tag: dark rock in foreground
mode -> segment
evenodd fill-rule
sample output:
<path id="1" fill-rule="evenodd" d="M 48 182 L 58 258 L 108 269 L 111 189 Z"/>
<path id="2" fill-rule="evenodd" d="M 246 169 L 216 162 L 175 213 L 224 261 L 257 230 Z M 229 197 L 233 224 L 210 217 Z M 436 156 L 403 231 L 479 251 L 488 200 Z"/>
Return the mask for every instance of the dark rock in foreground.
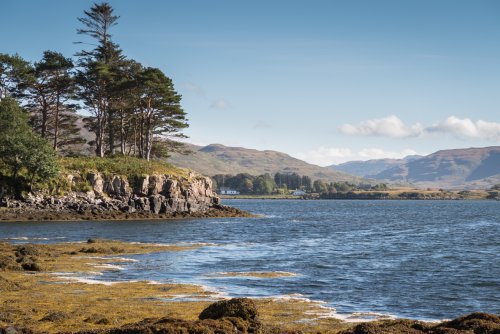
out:
<path id="1" fill-rule="evenodd" d="M 393 320 L 377 322 L 364 323 L 360 324 L 349 330 L 342 332 L 342 334 L 500 334 L 500 316 L 484 313 L 473 313 L 468 315 L 460 317 L 454 320 L 435 325 L 423 322 L 401 319 L 403 320 Z"/>
<path id="2" fill-rule="evenodd" d="M 200 313 L 199 318 L 200 320 L 209 319 L 213 319 L 215 320 L 226 317 L 236 317 L 241 318 L 248 321 L 258 321 L 258 314 L 257 309 L 254 302 L 250 299 L 246 298 L 236 298 L 229 300 L 225 300 L 219 301 L 210 305 Z"/>
<path id="3" fill-rule="evenodd" d="M 93 330 L 79 332 L 79 334 L 162 334 L 178 333 L 183 334 L 227 334 L 232 333 L 247 334 L 256 333 L 254 334 L 301 333 L 300 331 L 293 332 L 263 326 L 258 319 L 258 313 L 252 301 L 245 298 L 218 302 L 210 305 L 198 316 L 204 320 L 192 321 L 187 321 L 169 318 L 153 319 L 146 319 L 137 323 L 126 325 L 118 328 Z M 451 321 L 435 324 L 403 319 L 361 323 L 346 331 L 341 332 L 341 334 L 500 334 L 500 316 L 484 313 L 473 313 Z M 36 331 L 12 327 L 0 328 L 0 334 L 36 334 Z M 104 317 L 96 315 L 95 319 L 87 319 L 84 321 L 89 322 L 107 324 Z M 41 321 L 57 321 L 60 314 L 55 315 Z"/>

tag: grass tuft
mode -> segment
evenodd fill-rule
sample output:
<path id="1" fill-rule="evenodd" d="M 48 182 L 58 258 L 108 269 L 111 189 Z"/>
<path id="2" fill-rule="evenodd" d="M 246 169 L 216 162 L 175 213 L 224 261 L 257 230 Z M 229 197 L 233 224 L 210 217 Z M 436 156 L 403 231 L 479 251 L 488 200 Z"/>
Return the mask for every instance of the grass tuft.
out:
<path id="1" fill-rule="evenodd" d="M 59 160 L 63 173 L 78 173 L 99 172 L 108 175 L 118 175 L 125 176 L 130 178 L 135 176 L 159 174 L 165 174 L 186 177 L 188 176 L 188 170 L 176 167 L 168 163 L 157 161 L 148 161 L 134 157 L 124 156 L 116 156 L 112 157 L 101 158 L 97 157 L 61 157 Z"/>

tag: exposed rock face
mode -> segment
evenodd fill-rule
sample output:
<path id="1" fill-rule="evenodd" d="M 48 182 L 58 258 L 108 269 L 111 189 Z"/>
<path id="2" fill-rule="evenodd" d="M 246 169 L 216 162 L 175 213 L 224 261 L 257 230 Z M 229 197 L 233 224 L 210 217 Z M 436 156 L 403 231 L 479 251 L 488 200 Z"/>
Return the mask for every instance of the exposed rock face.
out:
<path id="1" fill-rule="evenodd" d="M 133 180 L 132 185 L 125 178 L 118 176 L 104 177 L 98 173 L 88 175 L 88 180 L 92 186 L 94 193 L 97 198 L 102 200 L 107 197 L 118 200 L 126 204 L 118 208 L 123 211 L 133 212 L 137 210 L 142 211 L 148 211 L 158 214 L 167 213 L 200 212 L 204 212 L 213 206 L 219 204 L 219 199 L 213 191 L 211 179 L 199 175 L 191 174 L 189 179 L 182 178 L 178 180 L 167 175 L 146 175 Z"/>
<path id="2" fill-rule="evenodd" d="M 202 214 L 213 208 L 220 207 L 218 198 L 212 187 L 212 179 L 191 172 L 187 178 L 164 175 L 146 175 L 130 180 L 124 177 L 116 175 L 104 175 L 100 173 L 91 173 L 87 175 L 87 181 L 93 189 L 86 193 L 71 192 L 65 196 L 57 197 L 38 194 L 31 194 L 23 201 L 6 201 L 3 205 L 12 208 L 56 211 L 68 211 L 80 213 L 89 212 L 97 214 L 109 211 L 117 211 L 125 213 L 140 213 L 173 215 L 178 214 Z M 73 182 L 79 177 L 69 177 L 68 181 Z"/>

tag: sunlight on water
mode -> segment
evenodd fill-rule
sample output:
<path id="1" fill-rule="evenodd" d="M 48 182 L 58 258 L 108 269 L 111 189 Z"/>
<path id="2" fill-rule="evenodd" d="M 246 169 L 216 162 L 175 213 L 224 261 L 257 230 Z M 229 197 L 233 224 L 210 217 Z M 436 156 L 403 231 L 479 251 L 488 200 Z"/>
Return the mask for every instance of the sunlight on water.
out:
<path id="1" fill-rule="evenodd" d="M 325 312 L 335 309 L 336 315 L 353 321 L 370 316 L 379 317 L 408 317 L 428 320 L 450 318 L 475 311 L 500 313 L 500 202 L 394 201 L 295 201 L 233 200 L 225 203 L 264 215 L 259 219 L 216 219 L 208 220 L 125 222 L 3 223 L 0 228 L 0 238 L 12 242 L 55 242 L 82 241 L 88 238 L 104 238 L 138 242 L 169 244 L 197 244 L 199 248 L 178 252 L 169 252 L 131 256 L 126 259 L 111 259 L 103 275 L 91 277 L 60 277 L 63 282 L 85 280 L 90 283 L 145 280 L 156 282 L 196 283 L 225 296 L 239 296 L 285 298 L 301 298 L 325 302 Z"/>

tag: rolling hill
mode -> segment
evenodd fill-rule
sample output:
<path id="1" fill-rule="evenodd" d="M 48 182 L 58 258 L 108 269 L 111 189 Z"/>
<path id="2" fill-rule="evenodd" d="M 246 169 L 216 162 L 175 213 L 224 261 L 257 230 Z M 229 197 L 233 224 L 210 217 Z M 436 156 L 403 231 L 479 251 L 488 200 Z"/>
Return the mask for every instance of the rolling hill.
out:
<path id="1" fill-rule="evenodd" d="M 267 173 L 274 174 L 277 172 L 290 173 L 295 173 L 310 176 L 313 180 L 320 179 L 330 182 L 343 181 L 348 181 L 358 183 L 364 179 L 341 172 L 330 168 L 313 165 L 292 157 L 284 153 L 268 150 L 262 151 L 237 147 L 230 147 L 218 144 L 212 144 L 204 147 L 188 144 L 185 147 L 194 153 L 186 155 L 174 153 L 168 159 L 168 161 L 179 167 L 183 167 L 192 169 L 202 174 L 212 176 L 218 174 L 231 174 L 246 173 L 254 175 L 259 175 Z"/>
<path id="2" fill-rule="evenodd" d="M 415 155 L 411 155 L 413 156 L 408 156 L 402 159 L 374 159 L 366 161 L 351 161 L 344 163 L 336 165 L 328 166 L 334 169 L 340 171 L 353 175 L 361 177 L 373 178 L 373 176 L 378 174 L 386 170 L 391 168 L 396 167 L 403 165 L 408 162 L 421 158 L 423 156 Z"/>
<path id="3" fill-rule="evenodd" d="M 371 177 L 378 180 L 386 180 L 392 182 L 407 182 L 422 187 L 465 188 L 485 188 L 500 183 L 500 146 L 494 147 L 442 150 L 416 160 L 409 161 L 403 164 L 389 168 L 377 174 Z"/>

